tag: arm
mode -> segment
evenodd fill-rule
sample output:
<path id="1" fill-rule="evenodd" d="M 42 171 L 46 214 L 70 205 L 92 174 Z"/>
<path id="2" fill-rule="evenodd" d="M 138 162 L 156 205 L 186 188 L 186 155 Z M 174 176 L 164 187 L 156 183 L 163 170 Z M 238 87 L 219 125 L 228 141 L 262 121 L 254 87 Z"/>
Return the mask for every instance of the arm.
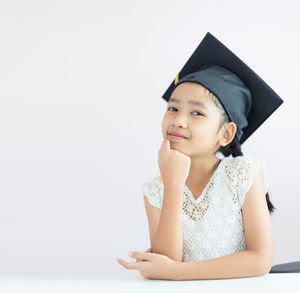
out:
<path id="1" fill-rule="evenodd" d="M 163 200 L 161 214 L 159 223 L 152 250 L 155 253 L 163 254 L 176 261 L 181 261 L 182 257 L 183 246 L 182 223 L 182 200 L 184 188 L 182 185 L 178 186 L 165 185 L 164 190 Z"/>
<path id="2" fill-rule="evenodd" d="M 253 179 L 252 185 L 246 195 L 242 208 L 243 219 L 247 249 L 242 251 L 216 258 L 194 263 L 189 262 L 175 263 L 175 278 L 180 280 L 199 279 L 239 278 L 246 277 L 260 276 L 268 273 L 272 269 L 273 252 L 272 229 L 271 222 L 265 197 L 264 188 L 261 173 L 257 172 Z"/>
<path id="3" fill-rule="evenodd" d="M 228 255 L 220 257 L 199 262 L 175 262 L 175 268 L 174 279 L 178 280 L 211 279 L 238 278 L 248 277 L 259 276 L 266 274 L 270 271 L 270 267 L 265 266 L 264 257 L 260 254 L 255 251 L 245 250 Z"/>

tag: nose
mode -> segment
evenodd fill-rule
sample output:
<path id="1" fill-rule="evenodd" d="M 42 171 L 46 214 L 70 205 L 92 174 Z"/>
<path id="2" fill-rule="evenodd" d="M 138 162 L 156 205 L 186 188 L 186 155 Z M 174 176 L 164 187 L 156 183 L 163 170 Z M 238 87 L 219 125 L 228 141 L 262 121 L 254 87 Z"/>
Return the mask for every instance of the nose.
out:
<path id="1" fill-rule="evenodd" d="M 186 118 L 184 114 L 182 113 L 177 112 L 176 116 L 175 114 L 174 116 L 173 123 L 176 128 L 177 128 L 181 127 L 186 128 Z"/>

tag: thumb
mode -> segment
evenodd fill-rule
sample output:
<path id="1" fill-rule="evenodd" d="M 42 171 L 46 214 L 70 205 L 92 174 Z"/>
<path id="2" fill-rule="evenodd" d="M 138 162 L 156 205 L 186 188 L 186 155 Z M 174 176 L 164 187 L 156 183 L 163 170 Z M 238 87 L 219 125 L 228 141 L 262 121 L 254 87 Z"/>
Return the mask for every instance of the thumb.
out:
<path id="1" fill-rule="evenodd" d="M 165 141 L 166 148 L 169 149 L 170 149 L 170 142 L 167 138 Z"/>

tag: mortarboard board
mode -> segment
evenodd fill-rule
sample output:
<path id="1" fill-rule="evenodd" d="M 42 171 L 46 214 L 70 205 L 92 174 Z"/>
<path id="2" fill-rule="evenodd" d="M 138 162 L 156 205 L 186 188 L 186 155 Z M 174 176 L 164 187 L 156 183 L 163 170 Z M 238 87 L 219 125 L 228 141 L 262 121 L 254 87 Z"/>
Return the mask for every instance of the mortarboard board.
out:
<path id="1" fill-rule="evenodd" d="M 200 83 L 214 94 L 219 100 L 223 106 L 230 120 L 236 124 L 237 130 L 236 134 L 241 144 L 259 127 L 263 124 L 266 119 L 284 102 L 257 74 L 216 38 L 212 34 L 208 32 L 181 70 L 176 76 L 162 98 L 168 102 L 174 89 L 181 83 L 187 81 Z"/>

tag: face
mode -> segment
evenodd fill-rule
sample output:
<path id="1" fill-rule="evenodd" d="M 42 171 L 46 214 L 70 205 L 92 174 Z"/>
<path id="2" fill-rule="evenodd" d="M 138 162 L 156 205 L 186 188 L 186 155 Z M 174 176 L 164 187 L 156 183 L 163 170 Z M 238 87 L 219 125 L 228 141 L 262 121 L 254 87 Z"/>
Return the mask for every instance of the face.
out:
<path id="1" fill-rule="evenodd" d="M 221 113 L 219 109 L 215 104 L 211 97 L 207 95 L 203 86 L 197 83 L 189 82 L 183 82 L 176 87 L 171 96 L 166 108 L 162 123 L 162 133 L 164 139 L 169 139 L 171 148 L 182 152 L 192 157 L 203 155 L 213 154 L 218 148 L 218 140 L 221 136 L 219 129 L 221 118 Z M 186 139 L 176 140 L 169 135 L 170 132 L 177 132 L 187 137 Z"/>

